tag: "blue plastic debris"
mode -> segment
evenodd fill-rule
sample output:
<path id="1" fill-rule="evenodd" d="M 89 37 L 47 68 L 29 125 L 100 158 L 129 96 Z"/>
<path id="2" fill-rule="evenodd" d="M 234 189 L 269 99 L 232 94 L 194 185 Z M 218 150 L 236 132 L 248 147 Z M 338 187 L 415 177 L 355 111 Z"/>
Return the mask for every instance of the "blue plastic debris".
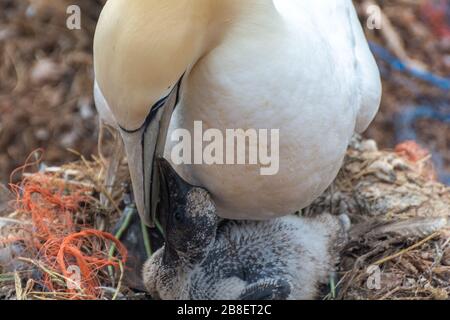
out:
<path id="1" fill-rule="evenodd" d="M 450 78 L 442 77 L 438 76 L 433 73 L 410 66 L 396 57 L 390 52 L 382 46 L 378 44 L 371 41 L 370 43 L 370 47 L 373 52 L 378 58 L 387 63 L 395 70 L 409 74 L 409 75 L 426 82 L 430 84 L 447 92 L 450 92 Z"/>

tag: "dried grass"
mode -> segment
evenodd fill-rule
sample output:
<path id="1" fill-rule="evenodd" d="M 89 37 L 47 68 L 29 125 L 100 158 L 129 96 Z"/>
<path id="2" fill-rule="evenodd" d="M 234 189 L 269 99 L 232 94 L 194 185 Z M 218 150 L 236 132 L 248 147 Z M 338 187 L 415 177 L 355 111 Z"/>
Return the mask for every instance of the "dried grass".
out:
<path id="1" fill-rule="evenodd" d="M 104 166 L 98 159 L 90 162 L 83 159 L 78 162 L 61 167 L 42 168 L 38 173 L 22 173 L 23 179 L 20 184 L 11 185 L 16 198 L 9 201 L 11 209 L 6 217 L 0 217 L 0 262 L 0 283 L 0 296 L 18 299 L 113 299 L 136 295 L 122 284 L 127 254 L 126 249 L 110 232 L 120 216 L 124 189 L 120 183 L 113 186 L 113 193 L 109 195 L 110 207 L 100 205 L 100 193 L 105 191 L 103 178 Z M 118 177 L 122 177 L 122 182 L 126 181 L 128 176 L 126 166 L 121 166 L 118 171 Z M 109 249 L 113 243 L 116 254 Z M 30 165 L 25 165 L 22 170 L 30 169 Z M 111 273 L 109 267 L 115 267 L 115 272 Z"/>
<path id="2" fill-rule="evenodd" d="M 337 287 L 339 299 L 447 299 L 450 291 L 450 189 L 432 179 L 432 164 L 429 156 L 415 146 L 410 151 L 421 151 L 412 157 L 414 161 L 402 151 L 398 153 L 377 150 L 373 141 L 360 141 L 356 139 L 349 150 L 345 164 L 333 186 L 309 208 L 305 209 L 305 214 L 319 214 L 325 211 L 349 215 L 352 221 L 349 243 L 342 253 L 342 260 L 339 267 L 341 279 Z M 370 284 L 380 279 L 379 287 Z M 377 267 L 380 271 L 378 279 Z"/>

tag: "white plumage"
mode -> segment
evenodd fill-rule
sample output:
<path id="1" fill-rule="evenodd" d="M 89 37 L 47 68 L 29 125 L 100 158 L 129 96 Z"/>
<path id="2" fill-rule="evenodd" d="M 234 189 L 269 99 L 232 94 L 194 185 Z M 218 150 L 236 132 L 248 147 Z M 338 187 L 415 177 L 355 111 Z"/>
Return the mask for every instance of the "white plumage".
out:
<path id="1" fill-rule="evenodd" d="M 307 206 L 331 184 L 341 166 L 348 143 L 354 133 L 364 131 L 373 119 L 379 107 L 381 88 L 379 72 L 364 35 L 351 0 L 253 0 L 239 1 L 233 0 L 209 2 L 205 0 L 168 2 L 110 0 L 101 18 L 96 36 L 95 59 L 97 81 L 115 121 L 128 130 L 139 128 L 152 105 L 174 87 L 180 76 L 184 73 L 179 104 L 172 118 L 168 138 L 177 127 L 192 130 L 194 121 L 201 120 L 205 128 L 228 129 L 280 129 L 280 172 L 275 176 L 260 176 L 260 165 L 180 165 L 175 168 L 190 183 L 204 187 L 212 193 L 220 216 L 225 218 L 259 220 L 287 215 Z M 142 162 L 142 151 L 136 148 L 141 138 L 123 133 L 128 152 L 135 190 L 142 193 L 148 183 L 142 172 L 151 163 Z M 143 205 L 145 196 L 137 194 L 137 202 L 142 216 L 149 216 L 148 204 Z M 169 141 L 166 147 L 167 156 L 174 144 Z"/>

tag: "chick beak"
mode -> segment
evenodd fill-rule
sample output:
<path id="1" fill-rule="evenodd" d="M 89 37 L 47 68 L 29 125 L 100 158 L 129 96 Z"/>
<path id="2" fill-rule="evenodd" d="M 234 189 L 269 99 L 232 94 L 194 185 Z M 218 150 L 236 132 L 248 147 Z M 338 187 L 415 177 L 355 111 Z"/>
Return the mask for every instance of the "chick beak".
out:
<path id="1" fill-rule="evenodd" d="M 163 156 L 169 126 L 172 114 L 179 100 L 181 79 L 171 92 L 167 98 L 163 99 L 153 107 L 144 124 L 140 129 L 133 131 L 121 130 L 121 134 L 124 141 L 133 188 L 134 197 L 139 214 L 143 222 L 150 227 L 154 227 L 158 204 L 160 201 L 160 171 L 155 160 Z"/>
<path id="2" fill-rule="evenodd" d="M 163 158 L 158 158 L 157 163 L 159 171 L 160 183 L 160 199 L 161 197 L 160 205 L 158 209 L 158 219 L 165 232 L 166 231 L 167 223 L 169 222 L 171 214 L 170 210 L 177 207 L 177 205 L 183 205 L 186 200 L 186 195 L 195 187 L 187 182 L 178 174 L 167 160 Z"/>

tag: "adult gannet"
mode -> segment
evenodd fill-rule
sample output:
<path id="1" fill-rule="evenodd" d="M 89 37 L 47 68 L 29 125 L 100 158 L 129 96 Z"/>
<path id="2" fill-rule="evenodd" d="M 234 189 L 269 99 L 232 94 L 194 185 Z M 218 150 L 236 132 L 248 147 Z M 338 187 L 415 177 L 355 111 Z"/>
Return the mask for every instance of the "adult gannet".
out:
<path id="1" fill-rule="evenodd" d="M 179 177 L 167 161 L 161 161 L 162 193 L 165 214 L 162 223 L 165 229 L 166 244 L 145 263 L 143 270 L 144 284 L 153 298 L 176 300 L 182 299 L 207 300 L 227 299 L 232 300 L 309 300 L 317 298 L 319 286 L 328 281 L 338 260 L 340 250 L 345 244 L 349 227 L 346 222 L 347 216 L 337 217 L 326 213 L 313 217 L 288 216 L 264 221 L 236 221 L 222 219 L 217 216 L 214 202 L 206 190 L 189 184 Z"/>
<path id="2" fill-rule="evenodd" d="M 178 165 L 174 168 L 187 181 L 205 188 L 212 193 L 220 216 L 225 218 L 260 220 L 287 215 L 307 206 L 331 184 L 341 166 L 347 146 L 354 132 L 363 132 L 374 118 L 380 103 L 381 89 L 379 72 L 364 35 L 352 2 L 348 0 L 213 0 L 109 0 L 104 7 L 96 31 L 94 45 L 94 60 L 96 80 L 96 96 L 104 117 L 116 123 L 124 140 L 138 209 L 144 221 L 151 225 L 158 201 L 158 171 L 154 169 L 155 156 L 165 152 L 167 159 L 174 142 L 165 139 L 177 128 L 193 129 L 194 120 L 202 121 L 205 128 L 226 129 L 280 129 L 279 157 L 280 167 L 278 174 L 266 177 L 260 174 L 260 165 Z"/>

